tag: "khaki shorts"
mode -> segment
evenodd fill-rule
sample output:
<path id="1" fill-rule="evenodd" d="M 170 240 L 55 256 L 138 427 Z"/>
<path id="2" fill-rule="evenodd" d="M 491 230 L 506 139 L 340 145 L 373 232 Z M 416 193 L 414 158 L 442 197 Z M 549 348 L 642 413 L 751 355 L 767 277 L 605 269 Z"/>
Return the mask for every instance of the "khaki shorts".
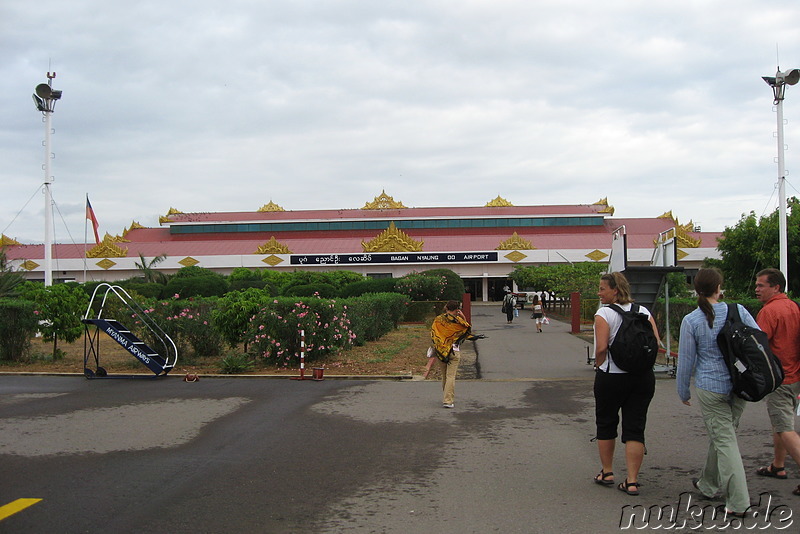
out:
<path id="1" fill-rule="evenodd" d="M 795 430 L 795 420 L 798 403 L 797 397 L 800 392 L 800 382 L 787 385 L 782 385 L 772 393 L 766 397 L 767 409 L 774 432 L 778 433 L 785 432 L 790 432 Z"/>

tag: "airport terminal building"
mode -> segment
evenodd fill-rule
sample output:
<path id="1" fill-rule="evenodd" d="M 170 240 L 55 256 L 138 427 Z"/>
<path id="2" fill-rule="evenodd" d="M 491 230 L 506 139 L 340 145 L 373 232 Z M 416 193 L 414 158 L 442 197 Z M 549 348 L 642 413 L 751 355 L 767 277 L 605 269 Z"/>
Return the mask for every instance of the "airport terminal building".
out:
<path id="1" fill-rule="evenodd" d="M 271 201 L 252 212 L 186 213 L 173 209 L 160 218 L 158 226 L 147 227 L 135 222 L 116 236 L 107 233 L 100 244 L 54 244 L 52 255 L 53 281 L 90 280 L 111 281 L 129 278 L 141 273 L 135 264 L 162 255 L 167 257 L 155 267 L 168 275 L 185 266 L 195 265 L 228 275 L 235 267 L 281 270 L 324 270 L 345 269 L 373 277 L 400 277 L 410 272 L 445 267 L 460 275 L 475 300 L 496 300 L 514 267 L 590 261 L 608 263 L 612 248 L 612 236 L 625 234 L 628 265 L 650 265 L 659 236 L 671 236 L 677 245 L 676 263 L 692 273 L 706 257 L 718 258 L 717 243 L 720 232 L 702 232 L 691 223 L 681 224 L 669 212 L 650 218 L 614 218 L 614 209 L 605 198 L 593 204 L 517 206 L 499 196 L 479 207 L 407 207 L 383 192 L 359 209 L 287 210 Z M 12 266 L 33 280 L 44 280 L 44 245 L 21 244 L 3 235 L 1 240 Z"/>

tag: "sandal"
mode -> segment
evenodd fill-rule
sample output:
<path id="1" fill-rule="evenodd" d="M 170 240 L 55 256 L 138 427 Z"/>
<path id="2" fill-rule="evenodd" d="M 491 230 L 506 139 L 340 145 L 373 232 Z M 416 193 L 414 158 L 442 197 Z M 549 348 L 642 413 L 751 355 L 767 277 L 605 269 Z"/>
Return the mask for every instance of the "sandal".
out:
<path id="1" fill-rule="evenodd" d="M 756 474 L 761 476 L 770 477 L 781 479 L 787 479 L 788 477 L 785 471 L 785 467 L 776 467 L 772 464 L 768 467 L 762 467 L 757 470 Z M 781 475 L 777 473 L 783 472 L 784 473 Z"/>
<path id="2" fill-rule="evenodd" d="M 714 496 L 709 496 L 705 494 L 700 490 L 699 485 L 699 478 L 692 478 L 691 481 L 692 485 L 700 494 L 703 499 L 708 500 L 712 500 Z"/>
<path id="3" fill-rule="evenodd" d="M 615 480 L 608 480 L 608 477 L 612 477 L 614 476 L 613 472 L 607 472 L 601 471 L 594 479 L 595 483 L 605 486 L 610 486 L 614 484 Z"/>
<path id="4" fill-rule="evenodd" d="M 624 483 L 618 484 L 617 489 L 626 493 L 631 496 L 638 496 L 640 493 L 638 488 L 641 486 L 638 482 L 629 483 L 626 478 Z"/>
<path id="5" fill-rule="evenodd" d="M 735 512 L 723 507 L 724 513 L 725 516 L 736 517 L 734 518 L 742 519 L 746 518 L 748 516 L 748 512 L 747 511 L 743 512 Z"/>

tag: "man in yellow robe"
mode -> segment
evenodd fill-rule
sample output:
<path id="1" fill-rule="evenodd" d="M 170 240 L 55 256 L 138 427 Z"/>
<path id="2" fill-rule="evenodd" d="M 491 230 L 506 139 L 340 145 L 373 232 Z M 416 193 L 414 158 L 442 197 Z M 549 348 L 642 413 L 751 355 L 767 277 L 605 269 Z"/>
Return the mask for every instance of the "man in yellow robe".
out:
<path id="1" fill-rule="evenodd" d="M 443 397 L 443 408 L 454 408 L 454 389 L 457 371 L 460 360 L 459 344 L 465 339 L 477 339 L 483 336 L 476 336 L 471 333 L 471 326 L 460 309 L 460 303 L 456 301 L 450 301 L 446 304 L 444 312 L 434 319 L 431 329 L 431 335 L 435 356 L 439 359 L 442 377 Z"/>

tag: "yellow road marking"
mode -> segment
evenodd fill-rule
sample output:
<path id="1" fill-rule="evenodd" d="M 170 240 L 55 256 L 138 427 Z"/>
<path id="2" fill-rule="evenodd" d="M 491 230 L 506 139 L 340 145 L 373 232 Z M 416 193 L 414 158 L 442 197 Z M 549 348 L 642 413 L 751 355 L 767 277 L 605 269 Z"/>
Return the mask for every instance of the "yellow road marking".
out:
<path id="1" fill-rule="evenodd" d="M 0 521 L 28 507 L 41 501 L 43 499 L 31 498 L 20 498 L 10 503 L 0 507 Z"/>

